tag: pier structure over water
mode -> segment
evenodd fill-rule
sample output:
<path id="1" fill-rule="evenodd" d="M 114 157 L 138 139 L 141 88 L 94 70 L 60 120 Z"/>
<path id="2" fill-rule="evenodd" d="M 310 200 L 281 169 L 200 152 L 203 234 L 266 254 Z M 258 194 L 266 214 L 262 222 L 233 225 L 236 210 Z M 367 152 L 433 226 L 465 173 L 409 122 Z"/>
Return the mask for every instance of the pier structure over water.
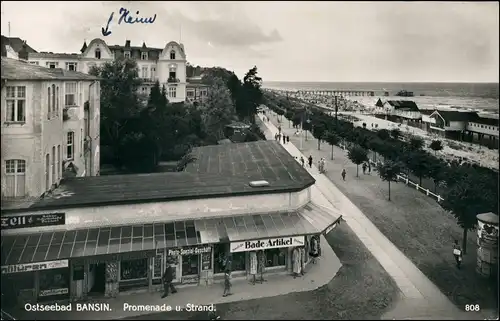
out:
<path id="1" fill-rule="evenodd" d="M 286 95 L 311 95 L 328 97 L 341 96 L 345 97 L 350 96 L 375 96 L 375 91 L 355 90 L 296 90 L 274 89 L 270 89 L 271 91 Z"/>

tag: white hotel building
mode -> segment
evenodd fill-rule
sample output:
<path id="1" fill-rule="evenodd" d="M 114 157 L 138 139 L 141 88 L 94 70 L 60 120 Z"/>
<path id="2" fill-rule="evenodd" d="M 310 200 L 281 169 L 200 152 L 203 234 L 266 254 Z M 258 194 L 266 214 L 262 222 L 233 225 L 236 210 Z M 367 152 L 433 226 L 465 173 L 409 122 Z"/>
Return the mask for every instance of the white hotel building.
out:
<path id="1" fill-rule="evenodd" d="M 186 74 L 186 53 L 183 45 L 174 41 L 168 42 L 164 48 L 149 48 L 144 42 L 141 47 L 131 45 L 130 40 L 126 40 L 125 45 L 109 45 L 101 39 L 95 38 L 88 44 L 84 43 L 79 53 L 58 53 L 46 52 L 30 53 L 28 57 L 29 63 L 50 68 L 62 68 L 67 70 L 88 73 L 92 66 L 98 66 L 114 59 L 123 57 L 136 59 L 139 71 L 139 76 L 143 81 L 140 92 L 147 96 L 151 87 L 158 80 L 161 86 L 166 86 L 169 102 L 195 101 L 206 97 L 207 87 L 199 84 L 188 84 Z"/>

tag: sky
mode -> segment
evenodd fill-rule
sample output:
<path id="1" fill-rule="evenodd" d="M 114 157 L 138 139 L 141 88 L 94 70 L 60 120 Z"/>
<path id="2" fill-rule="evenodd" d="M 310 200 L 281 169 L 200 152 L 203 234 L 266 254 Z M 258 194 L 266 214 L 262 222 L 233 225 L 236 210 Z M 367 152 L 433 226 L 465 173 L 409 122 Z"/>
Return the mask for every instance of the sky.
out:
<path id="1" fill-rule="evenodd" d="M 79 52 L 84 40 L 100 38 L 110 44 L 124 45 L 126 40 L 140 47 L 144 41 L 150 47 L 162 48 L 170 41 L 180 41 L 184 44 L 188 61 L 192 64 L 206 67 L 219 66 L 233 71 L 240 77 L 255 65 L 264 81 L 343 82 L 499 82 L 499 2 L 360 2 L 218 2 L 128 1 L 98 2 L 2 1 L 1 33 L 8 37 L 10 21 L 10 36 L 23 38 L 34 50 L 57 52 Z M 147 18 L 157 15 L 153 24 L 116 24 L 121 7 L 127 8 L 136 17 Z M 115 17 L 110 27 L 111 35 L 104 37 L 100 28 L 105 27 L 112 11 Z"/>

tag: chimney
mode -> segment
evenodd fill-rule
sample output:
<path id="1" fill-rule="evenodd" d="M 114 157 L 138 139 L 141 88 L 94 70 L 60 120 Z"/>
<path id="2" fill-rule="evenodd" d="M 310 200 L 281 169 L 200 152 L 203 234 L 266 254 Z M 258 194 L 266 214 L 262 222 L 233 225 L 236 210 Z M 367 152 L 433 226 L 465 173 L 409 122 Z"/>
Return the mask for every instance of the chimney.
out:
<path id="1" fill-rule="evenodd" d="M 29 53 L 28 53 L 26 41 L 23 41 L 22 49 L 19 51 L 18 56 L 19 60 L 23 60 L 27 61 L 28 59 Z"/>
<path id="2" fill-rule="evenodd" d="M 143 42 L 142 47 L 143 49 L 147 49 L 145 42 Z"/>
<path id="3" fill-rule="evenodd" d="M 130 40 L 126 40 L 125 47 L 126 48 L 130 48 L 131 44 Z"/>

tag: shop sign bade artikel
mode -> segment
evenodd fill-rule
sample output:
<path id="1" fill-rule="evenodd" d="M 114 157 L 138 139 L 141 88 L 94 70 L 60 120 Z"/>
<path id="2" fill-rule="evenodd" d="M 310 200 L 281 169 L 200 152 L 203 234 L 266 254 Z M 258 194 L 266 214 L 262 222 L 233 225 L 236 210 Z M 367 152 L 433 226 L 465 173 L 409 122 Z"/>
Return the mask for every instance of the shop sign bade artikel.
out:
<path id="1" fill-rule="evenodd" d="M 277 248 L 287 247 L 304 246 L 304 236 L 296 236 L 294 237 L 277 238 L 267 239 L 255 240 L 236 242 L 231 242 L 231 252 L 236 252 L 253 251 Z"/>

